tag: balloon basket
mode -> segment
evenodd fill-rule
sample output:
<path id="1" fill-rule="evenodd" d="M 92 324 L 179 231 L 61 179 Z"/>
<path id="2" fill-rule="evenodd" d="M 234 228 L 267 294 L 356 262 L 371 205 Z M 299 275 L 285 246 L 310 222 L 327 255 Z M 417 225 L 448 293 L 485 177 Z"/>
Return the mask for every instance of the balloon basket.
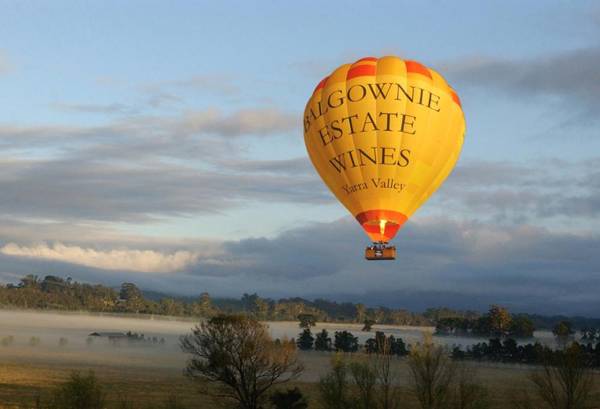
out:
<path id="1" fill-rule="evenodd" d="M 368 260 L 395 260 L 396 256 L 396 246 L 391 246 L 384 242 L 377 242 L 369 246 L 365 250 L 365 258 Z"/>

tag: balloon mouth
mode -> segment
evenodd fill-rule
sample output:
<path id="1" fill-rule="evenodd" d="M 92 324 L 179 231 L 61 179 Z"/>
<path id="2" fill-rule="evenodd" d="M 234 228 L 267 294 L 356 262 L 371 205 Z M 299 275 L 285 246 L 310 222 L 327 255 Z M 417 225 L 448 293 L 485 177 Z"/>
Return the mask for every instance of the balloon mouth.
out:
<path id="1" fill-rule="evenodd" d="M 365 232 L 373 242 L 387 242 L 391 241 L 398 231 L 406 221 L 407 219 L 406 215 L 396 211 L 380 209 L 374 209 L 357 214 L 356 218 Z"/>

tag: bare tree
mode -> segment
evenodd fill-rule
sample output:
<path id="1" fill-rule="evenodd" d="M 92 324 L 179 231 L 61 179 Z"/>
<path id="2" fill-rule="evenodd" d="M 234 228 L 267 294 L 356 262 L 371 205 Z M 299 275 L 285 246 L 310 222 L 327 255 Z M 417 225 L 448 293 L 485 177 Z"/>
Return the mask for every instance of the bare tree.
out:
<path id="1" fill-rule="evenodd" d="M 291 341 L 273 341 L 267 331 L 264 325 L 252 318 L 241 315 L 219 315 L 197 325 L 190 334 L 181 338 L 181 349 L 191 355 L 186 370 L 186 375 L 192 379 L 202 381 L 217 387 L 206 391 L 214 396 L 230 399 L 237 402 L 241 409 L 258 409 L 266 397 L 266 392 L 275 385 L 284 383 L 299 376 L 303 369 L 302 365 L 298 363 L 295 344 Z"/>
<path id="2" fill-rule="evenodd" d="M 400 395 L 400 390 L 397 384 L 398 383 L 397 374 L 392 368 L 391 363 L 393 356 L 391 352 L 391 346 L 389 337 L 384 337 L 378 341 L 377 350 L 375 356 L 374 369 L 376 374 L 378 386 L 377 401 L 377 407 L 383 409 L 400 409 L 403 400 Z"/>
<path id="3" fill-rule="evenodd" d="M 593 385 L 593 373 L 586 361 L 585 356 L 578 344 L 574 344 L 565 350 L 555 352 L 545 360 L 543 367 L 531 375 L 531 379 L 535 386 L 538 397 L 552 409 L 588 409 Z"/>
<path id="4" fill-rule="evenodd" d="M 446 409 L 448 401 L 450 397 L 452 379 L 455 372 L 455 367 L 447 353 L 442 347 L 436 346 L 432 343 L 431 336 L 426 336 L 423 343 L 412 347 L 409 357 L 408 364 L 411 372 L 413 384 L 413 391 L 419 402 L 422 409 Z"/>

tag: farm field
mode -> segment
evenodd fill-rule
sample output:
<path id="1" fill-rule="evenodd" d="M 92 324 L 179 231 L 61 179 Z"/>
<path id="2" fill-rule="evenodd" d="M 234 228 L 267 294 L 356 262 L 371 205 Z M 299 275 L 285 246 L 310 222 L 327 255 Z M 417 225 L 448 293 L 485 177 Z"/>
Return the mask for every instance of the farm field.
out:
<path id="1" fill-rule="evenodd" d="M 134 408 L 159 408 L 171 396 L 176 396 L 178 402 L 190 408 L 216 408 L 220 407 L 211 398 L 201 393 L 195 385 L 183 376 L 182 370 L 160 366 L 154 367 L 150 362 L 145 366 L 124 364 L 120 365 L 113 362 L 89 364 L 61 363 L 57 360 L 45 362 L 39 360 L 30 364 L 19 358 L 7 363 L 4 356 L 0 368 L 0 408 L 31 407 L 37 396 L 48 396 L 52 388 L 69 377 L 71 372 L 93 370 L 107 391 L 108 406 L 117 408 L 124 402 L 134 402 Z M 479 381 L 488 388 L 495 408 L 513 408 L 512 399 L 524 389 L 528 389 L 527 375 L 532 368 L 509 365 L 493 365 L 468 363 L 466 367 L 476 373 Z M 320 409 L 316 382 L 318 374 L 326 372 L 330 366 L 331 354 L 321 353 L 301 353 L 300 357 L 306 367 L 308 376 L 304 375 L 301 379 L 288 385 L 298 386 L 309 399 L 310 408 Z M 396 359 L 393 365 L 399 376 L 400 383 L 405 391 L 406 408 L 417 408 L 416 403 L 408 391 L 409 384 L 408 367 L 404 359 Z M 600 406 L 600 387 L 595 392 L 595 402 Z"/>
<path id="2" fill-rule="evenodd" d="M 133 402 L 141 408 L 157 407 L 171 395 L 187 407 L 212 408 L 215 402 L 199 392 L 197 387 L 182 375 L 187 357 L 179 349 L 178 338 L 190 330 L 195 321 L 166 318 L 155 319 L 125 316 L 104 316 L 83 314 L 0 310 L 0 339 L 5 340 L 0 348 L 0 403 L 7 408 L 31 404 L 37 395 L 46 396 L 52 387 L 67 379 L 71 372 L 93 370 L 108 392 L 108 403 L 116 407 L 124 402 Z M 490 390 L 493 400 L 498 408 L 510 408 L 515 392 L 528 386 L 527 377 L 531 370 L 531 366 L 480 363 L 465 363 L 469 371 L 474 371 L 478 380 Z M 299 356 L 306 370 L 295 383 L 309 396 L 311 407 L 318 408 L 316 381 L 329 370 L 333 353 L 300 351 Z M 402 337 L 409 343 L 419 342 L 423 331 L 431 332 L 433 328 L 395 327 L 376 327 L 376 329 Z M 92 332 L 127 332 L 144 333 L 146 342 L 112 342 L 102 337 L 87 337 Z M 300 332 L 296 322 L 269 322 L 269 328 L 274 337 L 291 337 Z M 359 336 L 361 343 L 374 334 L 361 332 L 358 324 L 327 324 L 316 326 L 315 331 L 325 328 L 332 333 L 337 330 L 349 330 Z M 397 358 L 393 362 L 399 385 L 409 388 L 409 371 L 405 359 Z M 434 337 L 434 341 L 448 345 L 481 341 L 477 339 Z M 409 393 L 405 396 L 407 407 L 414 407 Z M 360 354 L 355 354 L 348 359 L 361 359 Z M 542 332 L 541 338 L 548 335 Z"/>

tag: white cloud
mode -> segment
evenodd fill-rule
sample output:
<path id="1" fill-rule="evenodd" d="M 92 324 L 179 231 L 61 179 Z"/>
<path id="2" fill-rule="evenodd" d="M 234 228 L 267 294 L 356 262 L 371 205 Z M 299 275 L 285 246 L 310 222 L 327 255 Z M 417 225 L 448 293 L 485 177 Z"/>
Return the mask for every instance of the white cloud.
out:
<path id="1" fill-rule="evenodd" d="M 277 109 L 269 108 L 259 108 L 257 109 L 243 109 L 235 112 L 229 115 L 225 115 L 216 109 L 190 112 L 184 115 L 182 119 L 177 122 L 174 127 L 182 134 L 192 134 L 201 132 L 210 133 L 223 136 L 237 136 L 249 134 L 258 135 L 269 135 L 275 133 L 284 132 L 296 129 L 300 129 L 300 116 L 283 112 Z"/>
<path id="2" fill-rule="evenodd" d="M 181 270 L 196 262 L 199 256 L 196 252 L 184 251 L 176 251 L 172 253 L 164 253 L 152 250 L 132 250 L 128 249 L 103 251 L 75 246 L 70 246 L 59 243 L 53 245 L 41 244 L 34 246 L 21 246 L 14 243 L 9 243 L 0 248 L 0 253 L 10 256 L 24 257 L 57 261 L 71 263 L 109 270 L 125 270 L 143 272 L 173 272 Z"/>

